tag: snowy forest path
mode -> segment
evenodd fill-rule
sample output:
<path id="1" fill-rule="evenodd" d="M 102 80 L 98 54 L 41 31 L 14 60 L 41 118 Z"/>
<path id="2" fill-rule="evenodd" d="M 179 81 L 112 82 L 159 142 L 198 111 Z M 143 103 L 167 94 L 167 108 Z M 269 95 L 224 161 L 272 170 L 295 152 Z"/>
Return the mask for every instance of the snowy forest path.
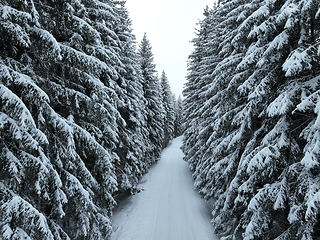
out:
<path id="1" fill-rule="evenodd" d="M 163 151 L 160 161 L 150 168 L 149 172 L 144 176 L 139 186 L 141 190 L 138 194 L 131 196 L 118 207 L 113 217 L 113 227 L 115 232 L 111 236 L 111 240 L 210 240 L 218 239 L 213 233 L 213 229 L 210 222 L 210 212 L 206 204 L 194 188 L 190 170 L 187 163 L 183 161 L 183 154 L 180 149 L 182 142 L 182 136 L 173 140 L 170 146 Z"/>

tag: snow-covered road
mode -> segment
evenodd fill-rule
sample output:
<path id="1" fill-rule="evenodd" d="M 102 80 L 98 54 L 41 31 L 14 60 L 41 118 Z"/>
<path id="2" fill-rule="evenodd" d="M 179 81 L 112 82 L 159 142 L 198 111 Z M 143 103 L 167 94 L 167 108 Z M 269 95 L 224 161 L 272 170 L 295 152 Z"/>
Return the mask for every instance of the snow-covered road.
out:
<path id="1" fill-rule="evenodd" d="M 191 174 L 187 163 L 182 160 L 183 154 L 180 149 L 182 142 L 182 137 L 173 140 L 172 144 L 164 150 L 160 161 L 151 168 L 148 174 L 144 176 L 139 187 L 144 190 L 125 201 L 114 214 L 113 221 L 114 232 L 111 237 L 111 240 L 214 240 L 219 239 L 212 233 L 213 229 L 210 222 L 210 212 L 205 202 L 194 189 Z"/>

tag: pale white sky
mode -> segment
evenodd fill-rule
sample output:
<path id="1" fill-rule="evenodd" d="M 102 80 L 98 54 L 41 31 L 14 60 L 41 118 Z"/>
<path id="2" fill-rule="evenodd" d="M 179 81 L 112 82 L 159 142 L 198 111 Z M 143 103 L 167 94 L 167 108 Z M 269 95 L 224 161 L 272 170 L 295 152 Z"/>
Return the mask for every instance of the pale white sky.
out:
<path id="1" fill-rule="evenodd" d="M 154 55 L 154 62 L 156 65 L 160 77 L 163 70 L 166 72 L 172 90 L 176 97 L 182 93 L 183 85 L 186 81 L 185 78 L 187 71 L 187 59 L 194 48 L 190 42 L 195 36 L 195 29 L 199 20 L 204 18 L 203 13 L 206 6 L 212 7 L 215 0 L 127 0 L 126 6 L 133 24 L 133 29 L 139 45 L 145 31 L 152 46 L 152 50 Z"/>

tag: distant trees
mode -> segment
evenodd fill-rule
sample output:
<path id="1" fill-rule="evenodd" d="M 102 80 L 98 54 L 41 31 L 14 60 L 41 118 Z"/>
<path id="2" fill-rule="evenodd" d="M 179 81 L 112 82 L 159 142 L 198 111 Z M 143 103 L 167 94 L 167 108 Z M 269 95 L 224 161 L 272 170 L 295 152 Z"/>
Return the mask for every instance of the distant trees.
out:
<path id="1" fill-rule="evenodd" d="M 172 140 L 174 136 L 175 120 L 175 111 L 174 107 L 175 100 L 173 95 L 169 84 L 168 79 L 164 71 L 163 70 L 160 81 L 161 91 L 161 97 L 162 97 L 161 101 L 163 104 L 165 114 L 164 117 L 164 121 L 163 125 L 164 135 L 163 147 L 166 147 L 171 140 Z"/>
<path id="2" fill-rule="evenodd" d="M 181 97 L 182 96 L 179 96 L 174 103 L 174 111 L 175 115 L 174 120 L 174 137 L 177 137 L 182 135 L 184 131 L 183 126 L 183 111 L 184 113 L 183 101 Z"/>
<path id="3" fill-rule="evenodd" d="M 257 0 L 255 1 L 220 1 L 218 7 L 205 10 L 205 19 L 200 22 L 200 28 L 194 42 L 195 48 L 189 59 L 188 82 L 185 89 L 185 134 L 183 150 L 192 170 L 196 185 L 205 198 L 215 200 L 213 214 L 213 222 L 216 232 L 225 239 L 314 239 L 319 237 L 319 183 L 318 132 L 318 114 L 317 110 L 319 86 L 319 39 L 320 29 L 318 23 L 319 2 L 311 1 L 271 1 Z"/>
<path id="4" fill-rule="evenodd" d="M 163 110 L 158 81 L 153 68 L 151 48 L 144 44 L 146 50 L 136 54 L 135 39 L 130 29 L 130 20 L 123 1 L 47 1 L 31 0 L 21 1 L 3 0 L 0 4 L 0 184 L 0 239 L 107 239 L 111 232 L 111 221 L 112 209 L 124 192 L 131 192 L 135 190 L 138 180 L 151 164 L 159 158 L 163 139 Z M 142 52 L 147 59 L 145 66 L 143 60 Z"/>

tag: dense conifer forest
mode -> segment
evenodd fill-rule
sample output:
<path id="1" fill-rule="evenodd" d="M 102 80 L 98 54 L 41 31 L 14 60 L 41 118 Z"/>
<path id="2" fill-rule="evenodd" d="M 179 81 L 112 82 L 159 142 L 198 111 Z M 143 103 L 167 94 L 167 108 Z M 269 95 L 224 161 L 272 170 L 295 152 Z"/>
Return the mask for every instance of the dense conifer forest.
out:
<path id="1" fill-rule="evenodd" d="M 204 19 L 200 21 L 198 30 L 193 42 L 195 48 L 189 58 L 187 82 L 184 92 L 184 108 L 185 127 L 183 152 L 192 170 L 196 186 L 204 197 L 212 202 L 212 221 L 217 235 L 224 239 L 278 239 L 320 239 L 320 97 L 320 71 L 319 67 L 320 53 L 320 1 L 314 0 L 220 0 L 215 7 L 206 9 Z"/>
<path id="2" fill-rule="evenodd" d="M 151 45 L 146 36 L 137 47 L 128 13 L 125 7 L 125 1 L 101 0 L 69 0 L 63 1 L 41 0 L 0 0 L 0 239 L 64 239 L 107 239 L 111 232 L 111 217 L 114 206 L 127 195 L 135 192 L 138 181 L 151 165 L 158 160 L 162 149 L 181 131 L 182 102 L 174 99 L 164 72 L 162 78 L 157 78 Z"/>
<path id="3" fill-rule="evenodd" d="M 316 0 L 219 0 L 212 8 L 206 7 L 193 41 L 194 51 L 189 55 L 187 81 L 182 98 L 174 99 L 166 73 L 157 73 L 151 46 L 146 34 L 138 44 L 132 31 L 132 25 L 124 0 L 0 0 L 0 239 L 20 239 L 89 240 L 108 239 L 112 231 L 111 220 L 114 207 L 125 197 L 136 192 L 139 180 L 160 157 L 162 149 L 176 136 L 184 135 L 182 149 L 190 166 L 196 187 L 212 207 L 212 222 L 216 234 L 224 240 L 239 239 L 278 239 L 320 239 L 320 2 Z"/>

